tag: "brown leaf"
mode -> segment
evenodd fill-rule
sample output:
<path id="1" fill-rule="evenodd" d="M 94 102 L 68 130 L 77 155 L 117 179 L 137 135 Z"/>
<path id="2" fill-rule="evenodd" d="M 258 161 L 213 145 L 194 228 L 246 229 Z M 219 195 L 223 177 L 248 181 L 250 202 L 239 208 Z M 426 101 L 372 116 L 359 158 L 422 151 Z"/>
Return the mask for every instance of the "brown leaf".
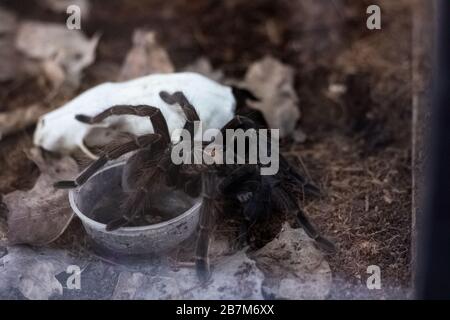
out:
<path id="1" fill-rule="evenodd" d="M 77 30 L 70 30 L 62 24 L 33 22 L 29 21 L 21 23 L 16 38 L 16 48 L 41 66 L 40 70 L 54 83 L 55 87 L 61 84 L 61 71 L 64 71 L 67 81 L 76 85 L 79 83 L 82 70 L 91 64 L 95 59 L 95 52 L 99 38 L 98 34 L 90 39 L 84 37 L 84 34 Z"/>
<path id="2" fill-rule="evenodd" d="M 27 107 L 7 112 L 0 113 L 0 140 L 4 137 L 22 130 L 36 123 L 39 117 L 46 113 L 48 110 L 48 108 L 39 104 L 33 104 Z"/>
<path id="3" fill-rule="evenodd" d="M 156 40 L 155 33 L 151 31 L 139 30 L 135 30 L 133 37 L 133 48 L 128 53 L 119 76 L 118 80 L 123 81 L 132 79 L 154 73 L 172 73 L 175 69 L 165 49 L 162 48 Z"/>
<path id="4" fill-rule="evenodd" d="M 300 113 L 298 97 L 294 88 L 294 69 L 290 66 L 284 64 L 272 57 L 267 56 L 262 59 L 253 63 L 249 68 L 246 74 L 243 86 L 251 90 L 261 101 L 257 102 L 251 103 L 252 106 L 260 110 L 264 115 L 270 127 L 274 129 L 280 129 L 280 136 L 285 137 L 289 135 L 294 131 L 296 124 L 300 117 Z"/>
<path id="5" fill-rule="evenodd" d="M 16 191 L 9 194 L 4 197 L 4 201 L 8 209 L 8 232 L 7 236 L 10 244 L 19 244 L 23 243 L 39 245 L 43 245 L 51 242 L 57 239 L 64 231 L 69 224 L 73 216 L 73 213 L 69 206 L 67 196 L 67 191 L 53 189 L 53 183 L 58 180 L 71 178 L 78 173 L 77 163 L 71 158 L 67 157 L 60 158 L 46 157 L 45 159 L 40 149 L 34 148 L 30 150 L 28 157 L 39 167 L 41 174 L 33 188 L 28 191 Z"/>

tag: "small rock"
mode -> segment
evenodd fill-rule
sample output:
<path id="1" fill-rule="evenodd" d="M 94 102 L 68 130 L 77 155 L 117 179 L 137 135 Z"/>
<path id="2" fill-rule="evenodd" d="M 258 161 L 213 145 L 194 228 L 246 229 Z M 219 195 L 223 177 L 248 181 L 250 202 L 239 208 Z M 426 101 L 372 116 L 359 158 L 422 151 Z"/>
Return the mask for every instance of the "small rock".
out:
<path id="1" fill-rule="evenodd" d="M 263 285 L 263 291 L 267 297 L 275 299 L 325 299 L 330 291 L 332 281 L 332 277 L 330 268 L 322 253 L 314 246 L 314 242 L 310 239 L 302 229 L 292 229 L 288 224 L 284 224 L 281 233 L 272 241 L 250 256 L 256 261 L 257 267 L 263 271 L 265 278 Z"/>
<path id="2" fill-rule="evenodd" d="M 257 268 L 255 261 L 251 260 L 244 251 L 240 251 L 235 254 L 225 258 L 221 261 L 217 262 L 216 266 L 213 270 L 211 283 L 205 288 L 197 288 L 191 292 L 193 299 L 215 299 L 219 300 L 238 299 L 263 299 L 262 292 L 262 284 L 264 277 L 263 273 Z"/>
<path id="3" fill-rule="evenodd" d="M 145 277 L 145 275 L 139 272 L 130 272 L 124 271 L 119 275 L 117 284 L 112 297 L 113 300 L 129 300 L 134 298 L 137 290 Z"/>
<path id="4" fill-rule="evenodd" d="M 33 300 L 45 300 L 63 295 L 63 285 L 56 279 L 55 275 L 66 270 L 67 266 L 72 264 L 67 254 L 62 250 L 40 249 L 36 249 L 20 246 L 8 247 L 8 253 L 4 257 L 0 258 L 0 290 L 1 294 L 18 289 L 25 298 Z"/>
<path id="5" fill-rule="evenodd" d="M 0 258 L 1 258 L 7 254 L 8 252 L 6 247 L 0 246 Z"/>
<path id="6" fill-rule="evenodd" d="M 194 268 L 181 268 L 176 271 L 161 272 L 156 276 L 144 276 L 140 273 L 123 272 L 119 277 L 119 281 L 114 292 L 113 297 L 117 298 L 136 299 L 215 299 L 219 300 L 232 299 L 263 299 L 261 287 L 264 277 L 262 273 L 256 266 L 255 262 L 249 258 L 244 251 L 240 251 L 235 254 L 224 258 L 216 263 L 213 271 L 211 280 L 206 285 L 201 285 L 198 279 Z"/>

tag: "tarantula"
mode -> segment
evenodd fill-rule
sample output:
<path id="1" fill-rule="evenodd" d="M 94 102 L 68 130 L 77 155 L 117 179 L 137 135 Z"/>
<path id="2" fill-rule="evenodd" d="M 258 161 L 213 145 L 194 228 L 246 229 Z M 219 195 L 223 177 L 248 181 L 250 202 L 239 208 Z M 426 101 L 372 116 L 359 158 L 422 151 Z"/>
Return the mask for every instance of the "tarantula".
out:
<path id="1" fill-rule="evenodd" d="M 107 223 L 107 230 L 113 230 L 128 224 L 138 215 L 146 211 L 149 206 L 147 194 L 162 184 L 180 188 L 192 196 L 197 196 L 201 193 L 203 200 L 200 211 L 199 228 L 196 246 L 196 268 L 199 278 L 204 281 L 208 279 L 211 273 L 208 258 L 208 251 L 211 234 L 217 216 L 223 209 L 223 199 L 232 200 L 239 204 L 245 223 L 241 229 L 242 236 L 248 227 L 258 219 L 275 211 L 293 214 L 309 236 L 317 242 L 320 247 L 327 251 L 334 251 L 334 245 L 319 234 L 301 209 L 298 199 L 304 194 L 316 195 L 320 193 L 318 188 L 303 178 L 286 160 L 280 153 L 280 165 L 278 173 L 274 175 L 260 175 L 262 165 L 258 164 L 230 165 L 220 164 L 206 165 L 174 164 L 171 160 L 171 152 L 174 145 L 171 141 L 166 121 L 159 109 L 151 106 L 137 106 L 121 105 L 112 107 L 93 117 L 78 114 L 75 119 L 88 124 L 95 124 L 112 115 L 133 115 L 149 117 L 154 129 L 154 133 L 131 138 L 123 144 L 113 145 L 96 160 L 73 181 L 62 181 L 55 183 L 55 188 L 74 188 L 83 184 L 98 170 L 110 160 L 116 159 L 127 152 L 136 151 L 127 161 L 122 174 L 122 185 L 127 197 L 122 208 L 123 216 Z M 222 128 L 221 133 L 228 129 L 256 129 L 267 126 L 261 113 L 248 107 L 245 102 L 249 99 L 257 100 L 250 92 L 244 89 L 232 88 L 237 102 L 237 115 Z M 195 109 L 182 92 L 160 92 L 161 99 L 171 105 L 179 104 L 186 117 L 184 129 L 188 130 L 192 139 L 195 135 L 194 122 L 200 119 Z M 193 154 L 199 150 L 192 150 Z"/>

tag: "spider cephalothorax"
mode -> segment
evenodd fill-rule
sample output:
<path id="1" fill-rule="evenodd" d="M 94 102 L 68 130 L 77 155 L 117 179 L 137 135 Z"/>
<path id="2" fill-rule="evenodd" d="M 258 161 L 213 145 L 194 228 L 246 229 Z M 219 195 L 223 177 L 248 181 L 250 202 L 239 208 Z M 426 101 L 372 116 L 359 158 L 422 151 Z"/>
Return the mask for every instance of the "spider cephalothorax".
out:
<path id="1" fill-rule="evenodd" d="M 238 203 L 244 219 L 244 233 L 247 226 L 264 216 L 277 212 L 293 214 L 308 235 L 312 238 L 324 249 L 329 251 L 334 249 L 333 245 L 326 239 L 319 235 L 300 207 L 299 200 L 303 194 L 316 194 L 320 191 L 305 179 L 279 154 L 280 168 L 276 175 L 261 175 L 261 170 L 264 166 L 259 163 L 237 165 L 217 164 L 205 165 L 181 164 L 175 165 L 171 159 L 171 152 L 174 145 L 171 141 L 165 120 L 158 108 L 147 106 L 114 106 L 93 117 L 78 115 L 77 119 L 85 123 L 94 124 L 112 115 L 130 114 L 140 116 L 149 117 L 154 129 L 154 133 L 132 138 L 118 146 L 111 147 L 73 181 L 60 181 L 55 186 L 61 188 L 73 188 L 82 184 L 109 160 L 115 159 L 128 152 L 136 151 L 128 160 L 123 171 L 122 184 L 128 196 L 122 207 L 123 213 L 121 218 L 112 221 L 106 226 L 109 231 L 128 224 L 138 215 L 146 211 L 149 207 L 147 194 L 163 183 L 179 188 L 194 196 L 201 194 L 203 200 L 200 212 L 199 228 L 196 249 L 196 264 L 198 276 L 203 280 L 209 279 L 210 273 L 208 254 L 209 242 L 216 219 L 223 208 L 224 199 L 232 200 Z M 228 122 L 220 131 L 223 132 L 228 129 L 257 129 L 266 126 L 261 114 L 248 108 L 244 102 L 248 99 L 257 99 L 247 90 L 233 88 L 237 103 L 237 112 L 244 112 L 247 116 L 238 115 Z M 182 92 L 169 93 L 164 91 L 159 94 L 163 101 L 170 105 L 178 104 L 182 109 L 186 118 L 185 128 L 194 138 L 195 132 L 194 122 L 200 119 L 195 109 Z M 222 147 L 227 148 L 225 143 Z"/>

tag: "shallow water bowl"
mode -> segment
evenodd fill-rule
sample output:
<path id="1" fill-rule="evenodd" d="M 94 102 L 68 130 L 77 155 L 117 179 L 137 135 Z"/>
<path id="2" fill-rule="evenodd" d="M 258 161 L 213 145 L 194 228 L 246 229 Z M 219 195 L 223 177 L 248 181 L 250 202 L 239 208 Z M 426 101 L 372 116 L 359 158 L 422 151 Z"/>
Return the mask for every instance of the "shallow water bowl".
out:
<path id="1" fill-rule="evenodd" d="M 82 186 L 69 192 L 69 201 L 74 212 L 80 218 L 87 233 L 96 244 L 109 251 L 128 255 L 157 253 L 171 249 L 175 247 L 194 233 L 198 223 L 201 200 L 192 198 L 180 191 L 175 191 L 166 187 L 162 187 L 150 197 L 150 203 L 154 205 L 149 211 L 147 220 L 139 222 L 143 225 L 123 227 L 113 231 L 106 231 L 106 223 L 121 216 L 119 209 L 124 197 L 121 186 L 121 176 L 124 163 L 119 163 L 105 168 L 94 175 Z M 154 220 L 156 212 L 160 221 Z M 158 223 L 152 224 L 152 219 Z M 145 226 L 145 221 L 149 222 Z M 151 211 L 155 212 L 154 216 Z"/>

